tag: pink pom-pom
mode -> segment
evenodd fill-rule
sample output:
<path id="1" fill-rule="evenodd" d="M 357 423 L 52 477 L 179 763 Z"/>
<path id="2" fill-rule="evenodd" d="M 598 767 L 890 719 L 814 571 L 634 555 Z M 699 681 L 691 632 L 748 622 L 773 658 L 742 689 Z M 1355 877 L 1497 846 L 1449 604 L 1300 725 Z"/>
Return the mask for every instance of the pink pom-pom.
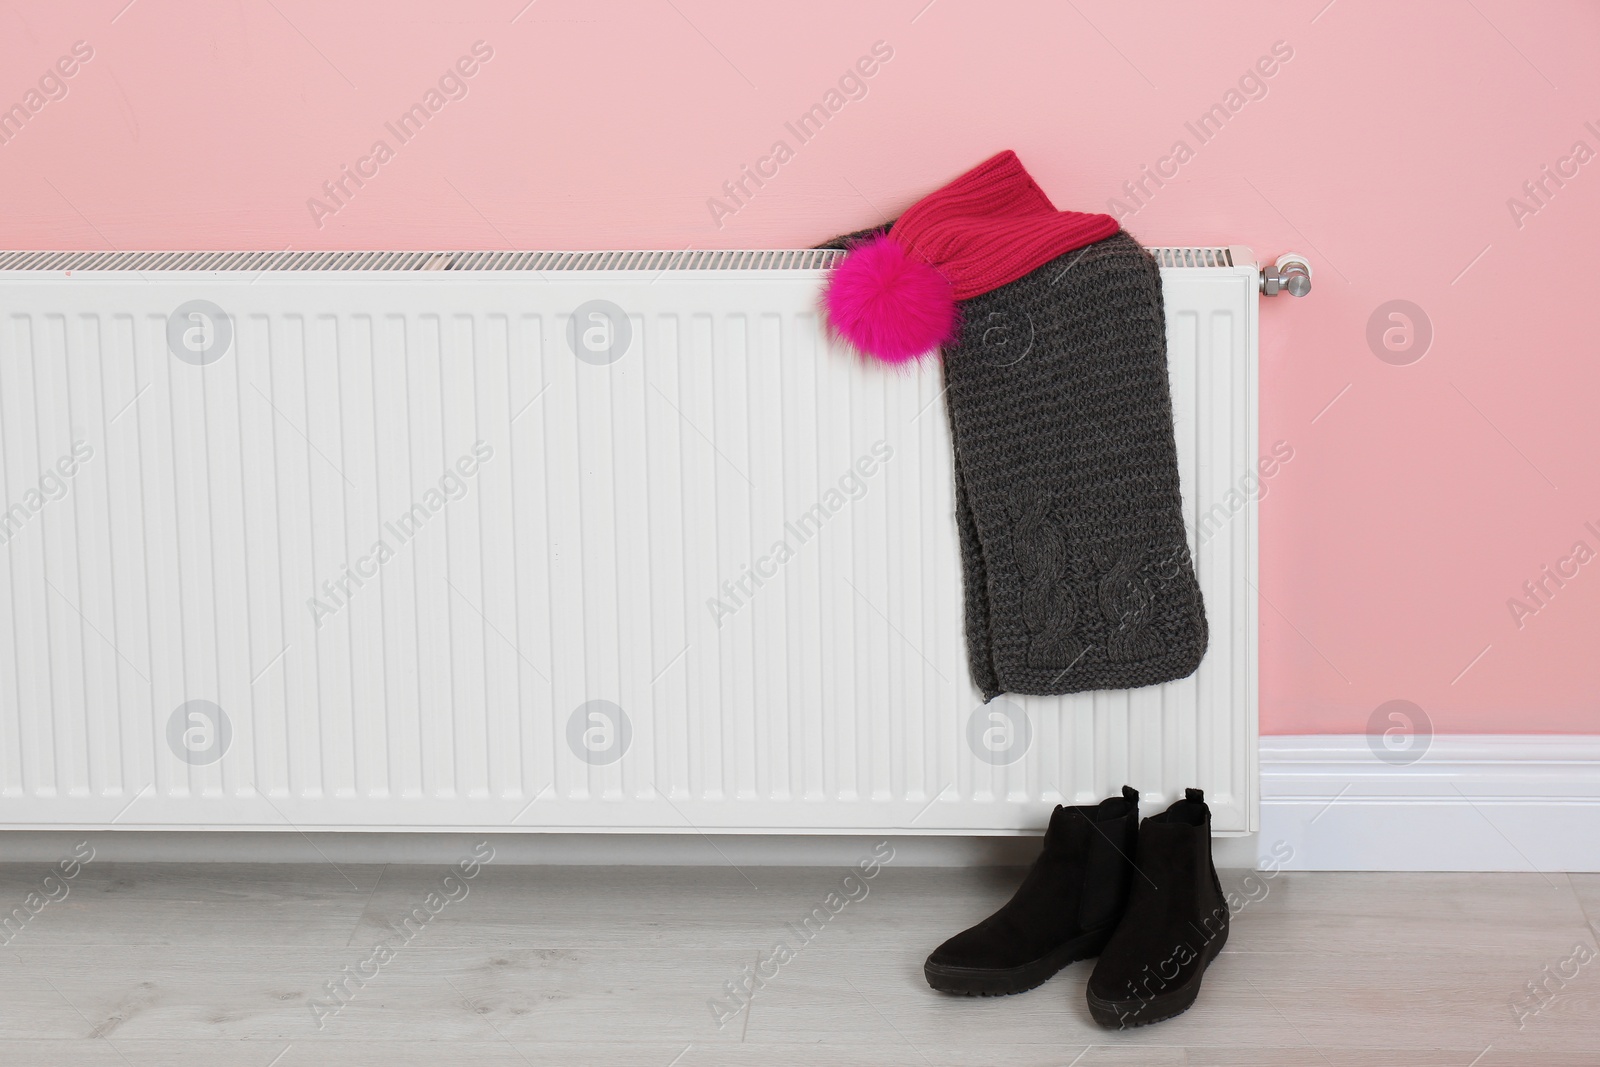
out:
<path id="1" fill-rule="evenodd" d="M 951 285 L 937 269 L 915 258 L 887 234 L 882 234 L 853 248 L 832 274 L 824 298 L 829 325 L 861 352 L 891 364 L 905 363 L 955 339 L 959 316 Z"/>

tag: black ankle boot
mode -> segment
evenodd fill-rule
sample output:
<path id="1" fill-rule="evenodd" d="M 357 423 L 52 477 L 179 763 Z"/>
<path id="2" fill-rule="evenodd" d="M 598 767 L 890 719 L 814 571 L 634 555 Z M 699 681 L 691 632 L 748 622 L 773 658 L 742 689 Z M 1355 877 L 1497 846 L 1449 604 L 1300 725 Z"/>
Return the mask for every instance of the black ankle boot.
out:
<path id="1" fill-rule="evenodd" d="M 1211 858 L 1211 815 L 1200 790 L 1188 789 L 1185 797 L 1160 814 L 1144 820 L 1139 832 L 1136 870 L 1127 907 L 1116 931 L 1099 958 L 1087 986 L 1087 1001 L 1094 1019 L 1103 1026 L 1120 1029 L 1161 1021 L 1182 1013 L 1195 1002 L 1205 970 L 1227 941 L 1230 912 Z"/>
<path id="2" fill-rule="evenodd" d="M 991 917 L 943 943 L 925 963 L 925 977 L 935 990 L 972 995 L 998 995 L 1022 992 L 1038 986 L 1071 962 L 1096 956 L 1115 928 L 1127 900 L 1138 828 L 1138 791 L 1125 786 L 1121 795 L 1090 806 L 1055 808 L 1040 855 L 1012 899 Z"/>

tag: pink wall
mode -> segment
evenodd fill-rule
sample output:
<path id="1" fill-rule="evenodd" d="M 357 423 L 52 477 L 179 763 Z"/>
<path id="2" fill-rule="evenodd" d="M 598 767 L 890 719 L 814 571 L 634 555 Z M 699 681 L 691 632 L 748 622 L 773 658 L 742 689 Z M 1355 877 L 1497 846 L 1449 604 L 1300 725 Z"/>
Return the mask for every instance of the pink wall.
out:
<path id="1" fill-rule="evenodd" d="M 1317 273 L 1313 296 L 1263 305 L 1262 442 L 1288 441 L 1294 456 L 1268 483 L 1262 505 L 1262 719 L 1265 732 L 1361 732 L 1378 704 L 1397 697 L 1420 703 L 1440 732 L 1596 732 L 1600 725 L 1600 559 L 1516 619 L 1507 601 L 1581 542 L 1600 552 L 1600 363 L 1593 310 L 1600 217 L 1600 137 L 1600 5 L 1319 0 L 1150 7 L 1113 0 L 1023 4 L 965 0 L 770 4 L 694 0 L 460 0 L 454 3 L 291 0 L 99 0 L 0 6 L 0 102 L 40 106 L 0 150 L 0 246 L 89 248 L 756 247 L 801 245 L 882 219 L 995 150 L 1014 147 L 1060 205 L 1095 211 L 1184 138 L 1194 152 L 1125 224 L 1147 243 L 1246 243 L 1268 257 L 1290 248 L 1310 255 Z M 1434 335 L 1424 359 L 1401 366 L 1379 360 L 1366 339 L 1370 316 L 1396 298 L 1422 307 Z M 893 52 L 809 144 L 785 130 L 880 40 Z M 481 40 L 493 54 L 405 145 L 386 128 Z M 1225 95 L 1280 40 L 1292 51 L 1207 144 L 1184 128 Z M 716 224 L 707 201 L 782 138 L 794 151 L 766 186 Z M 383 138 L 394 152 L 346 203 L 306 204 Z M 1568 173 L 1539 206 L 1522 192 L 1548 165 Z M 94 54 L 58 83 L 48 74 L 82 40 Z M 1507 199 L 1522 195 L 1530 210 L 1515 218 Z"/>

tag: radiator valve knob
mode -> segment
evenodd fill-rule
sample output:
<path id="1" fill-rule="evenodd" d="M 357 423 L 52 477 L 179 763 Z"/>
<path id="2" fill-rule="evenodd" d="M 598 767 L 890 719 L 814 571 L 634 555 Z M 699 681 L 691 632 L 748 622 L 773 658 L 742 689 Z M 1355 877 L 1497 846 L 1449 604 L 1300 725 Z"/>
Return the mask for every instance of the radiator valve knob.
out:
<path id="1" fill-rule="evenodd" d="M 1296 253 L 1286 253 L 1278 258 L 1275 264 L 1261 270 L 1260 291 L 1267 296 L 1273 296 L 1284 290 L 1294 297 L 1302 297 L 1310 292 L 1312 277 L 1311 268 L 1304 257 Z"/>

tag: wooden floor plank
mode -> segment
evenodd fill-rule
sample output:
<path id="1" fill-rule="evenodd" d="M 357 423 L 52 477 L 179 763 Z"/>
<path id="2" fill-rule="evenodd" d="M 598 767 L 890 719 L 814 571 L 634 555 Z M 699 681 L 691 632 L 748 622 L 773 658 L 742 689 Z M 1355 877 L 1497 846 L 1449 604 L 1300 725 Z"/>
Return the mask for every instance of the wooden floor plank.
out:
<path id="1" fill-rule="evenodd" d="M 1123 1034 L 1095 1027 L 1082 998 L 1091 963 L 1076 964 L 1036 991 L 1002 999 L 949 997 L 927 989 L 920 966 L 932 946 L 1004 902 L 1019 871 L 886 868 L 870 881 L 845 884 L 846 869 L 485 867 L 461 885 L 444 883 L 445 868 L 309 865 L 103 865 L 85 867 L 69 892 L 8 935 L 0 952 L 0 1064 L 158 1064 L 347 1065 L 458 1062 L 543 1065 L 811 1063 L 844 1066 L 889 1063 L 1135 1064 L 1439 1065 L 1591 1064 L 1600 1045 L 1600 960 L 1573 970 L 1563 962 L 1577 944 L 1593 944 L 1600 878 L 1562 875 L 1223 873 L 1238 906 L 1229 945 L 1208 974 L 1200 1002 L 1181 1018 Z M 727 990 L 781 939 L 797 950 L 746 1005 Z M 0 893 L 20 901 L 44 870 L 0 866 Z M 825 902 L 842 887 L 858 897 L 830 914 Z"/>

